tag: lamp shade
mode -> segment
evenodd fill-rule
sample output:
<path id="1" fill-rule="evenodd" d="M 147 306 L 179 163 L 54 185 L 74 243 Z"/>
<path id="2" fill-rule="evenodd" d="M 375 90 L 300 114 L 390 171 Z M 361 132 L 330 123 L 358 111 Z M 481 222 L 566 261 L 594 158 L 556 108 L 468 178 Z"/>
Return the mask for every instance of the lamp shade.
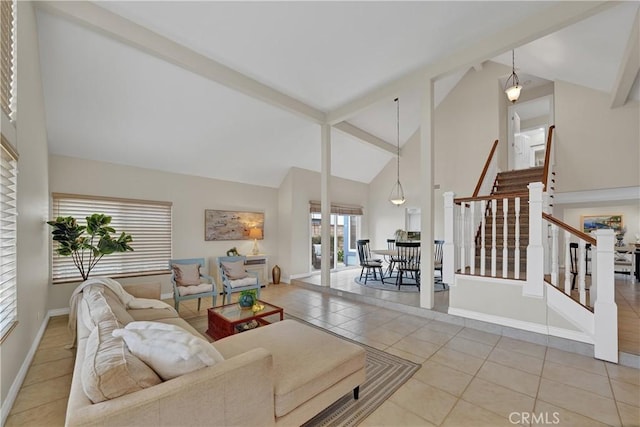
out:
<path id="1" fill-rule="evenodd" d="M 258 228 L 251 228 L 249 232 L 249 238 L 254 239 L 262 239 L 263 237 L 262 229 Z"/>
<path id="2" fill-rule="evenodd" d="M 506 89 L 505 92 L 508 98 L 508 100 L 512 102 L 516 102 L 519 98 L 522 87 L 521 85 L 517 84 Z"/>

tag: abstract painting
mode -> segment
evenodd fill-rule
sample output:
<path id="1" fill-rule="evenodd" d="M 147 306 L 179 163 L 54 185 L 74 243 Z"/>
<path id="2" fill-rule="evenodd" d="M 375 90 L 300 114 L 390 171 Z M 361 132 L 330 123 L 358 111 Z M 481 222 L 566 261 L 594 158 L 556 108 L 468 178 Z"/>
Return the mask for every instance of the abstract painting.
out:
<path id="1" fill-rule="evenodd" d="M 586 233 L 599 229 L 612 229 L 617 233 L 623 226 L 623 215 L 617 214 L 619 215 L 585 215 L 581 216 L 582 231 Z"/>
<path id="2" fill-rule="evenodd" d="M 256 228 L 260 229 L 264 239 L 264 213 L 257 212 L 224 211 L 222 210 L 205 210 L 205 241 L 232 240 L 250 240 L 249 233 L 251 229 Z"/>

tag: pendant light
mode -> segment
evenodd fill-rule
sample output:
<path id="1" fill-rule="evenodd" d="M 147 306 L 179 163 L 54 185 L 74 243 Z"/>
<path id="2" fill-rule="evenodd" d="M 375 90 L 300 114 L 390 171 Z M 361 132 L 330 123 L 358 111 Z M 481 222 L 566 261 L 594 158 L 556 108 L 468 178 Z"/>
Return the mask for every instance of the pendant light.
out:
<path id="1" fill-rule="evenodd" d="M 519 82 L 519 78 L 515 72 L 515 67 L 514 50 L 512 50 L 512 72 L 505 84 L 505 92 L 510 102 L 515 103 L 519 98 L 522 87 Z"/>
<path id="2" fill-rule="evenodd" d="M 393 187 L 389 197 L 389 201 L 394 205 L 399 206 L 405 203 L 406 200 L 404 194 L 403 188 L 400 181 L 399 177 L 400 173 L 400 145 L 399 134 L 400 130 L 399 119 L 399 98 L 396 98 L 395 100 L 397 108 L 397 177 L 395 185 Z"/>

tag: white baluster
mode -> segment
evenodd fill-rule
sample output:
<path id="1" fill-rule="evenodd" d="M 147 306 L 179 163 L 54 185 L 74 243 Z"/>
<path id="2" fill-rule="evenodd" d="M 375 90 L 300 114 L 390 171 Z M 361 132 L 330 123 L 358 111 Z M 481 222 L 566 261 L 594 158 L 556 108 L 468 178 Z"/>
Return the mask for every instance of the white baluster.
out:
<path id="1" fill-rule="evenodd" d="M 565 266 L 565 275 L 564 290 L 565 294 L 570 295 L 571 293 L 571 260 L 570 245 L 570 241 L 571 235 L 569 231 L 564 231 L 565 258 L 564 262 Z"/>
<path id="2" fill-rule="evenodd" d="M 466 272 L 466 260 L 465 256 L 466 246 L 466 227 L 467 225 L 466 221 L 465 216 L 467 209 L 465 203 L 461 203 L 461 223 L 462 221 L 460 244 L 461 242 L 460 251 L 460 265 L 462 275 Z"/>
<path id="3" fill-rule="evenodd" d="M 552 245 L 551 246 L 551 282 L 556 288 L 558 285 L 559 280 L 558 275 L 559 271 L 558 241 L 558 228 L 555 224 L 551 224 Z"/>
<path id="4" fill-rule="evenodd" d="M 502 260 L 503 258 L 502 267 L 502 277 L 505 278 L 507 277 L 508 267 L 508 249 L 507 245 L 508 229 L 508 199 L 504 197 L 503 202 L 503 243 Z"/>
<path id="5" fill-rule="evenodd" d="M 520 266 L 521 262 L 520 257 L 520 197 L 516 197 L 515 202 L 515 238 L 514 261 L 514 278 L 519 280 L 520 274 Z"/>
<path id="6" fill-rule="evenodd" d="M 491 239 L 492 237 L 491 254 L 491 276 L 496 278 L 496 255 L 497 257 L 496 250 L 496 222 L 497 200 L 493 198 L 491 202 L 492 220 L 492 234 Z"/>
<path id="7" fill-rule="evenodd" d="M 578 278 L 579 300 L 581 304 L 586 305 L 586 286 L 585 279 L 586 275 L 585 250 L 585 241 L 579 238 L 578 245 L 578 254 L 577 258 Z"/>
<path id="8" fill-rule="evenodd" d="M 476 219 L 476 213 L 475 209 L 477 201 L 476 203 L 475 201 L 470 204 L 470 238 L 470 274 L 475 275 L 475 253 L 476 249 L 475 240 L 475 231 L 474 226 L 477 224 Z"/>
<path id="9" fill-rule="evenodd" d="M 480 275 L 483 276 L 485 275 L 486 265 L 486 247 L 485 243 L 486 231 L 485 229 L 486 225 L 486 200 L 481 200 L 481 232 L 481 238 L 480 261 Z"/>

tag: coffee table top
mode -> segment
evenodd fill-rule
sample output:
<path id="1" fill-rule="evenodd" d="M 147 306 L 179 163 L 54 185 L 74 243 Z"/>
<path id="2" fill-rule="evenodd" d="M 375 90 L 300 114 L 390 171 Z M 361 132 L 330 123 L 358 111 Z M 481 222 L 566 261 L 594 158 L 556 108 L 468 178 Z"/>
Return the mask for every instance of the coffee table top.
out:
<path id="1" fill-rule="evenodd" d="M 238 303 L 234 303 L 207 309 L 210 311 L 232 323 L 253 319 L 257 317 L 264 317 L 282 312 L 282 308 L 271 304 L 261 300 L 257 301 L 265 307 L 262 310 L 255 312 L 250 308 L 241 308 Z"/>

